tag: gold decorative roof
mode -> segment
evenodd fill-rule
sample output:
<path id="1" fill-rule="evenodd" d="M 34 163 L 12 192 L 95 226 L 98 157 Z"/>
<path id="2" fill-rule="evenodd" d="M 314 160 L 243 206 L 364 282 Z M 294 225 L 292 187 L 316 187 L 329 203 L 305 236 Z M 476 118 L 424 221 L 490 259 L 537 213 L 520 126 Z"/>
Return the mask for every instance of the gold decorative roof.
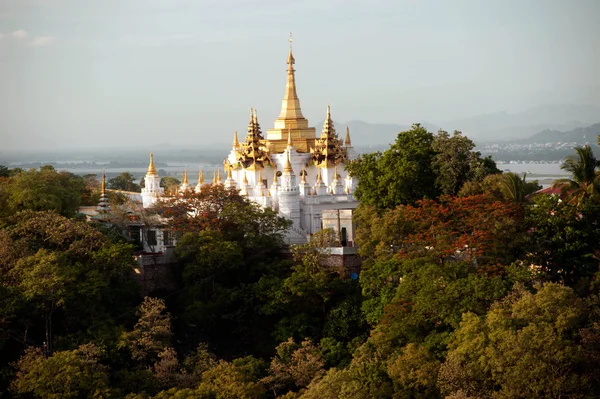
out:
<path id="1" fill-rule="evenodd" d="M 252 170 L 261 169 L 268 165 L 273 164 L 267 148 L 267 144 L 262 134 L 258 120 L 256 110 L 251 109 L 247 135 L 245 141 L 241 146 L 241 148 L 237 153 L 237 159 L 243 168 Z"/>
<path id="2" fill-rule="evenodd" d="M 157 172 L 154 163 L 153 157 L 153 153 L 150 153 L 150 159 L 147 175 L 157 175 Z"/>
<path id="3" fill-rule="evenodd" d="M 104 169 L 103 171 L 101 181 L 101 194 L 104 195 L 105 193 L 106 179 L 106 175 Z"/>
<path id="4" fill-rule="evenodd" d="M 347 161 L 347 152 L 341 139 L 339 139 L 336 133 L 332 119 L 331 118 L 330 107 L 328 104 L 326 118 L 324 124 L 322 134 L 315 142 L 315 147 L 312 151 L 313 155 L 311 159 L 317 167 L 324 167 L 333 166 Z"/>

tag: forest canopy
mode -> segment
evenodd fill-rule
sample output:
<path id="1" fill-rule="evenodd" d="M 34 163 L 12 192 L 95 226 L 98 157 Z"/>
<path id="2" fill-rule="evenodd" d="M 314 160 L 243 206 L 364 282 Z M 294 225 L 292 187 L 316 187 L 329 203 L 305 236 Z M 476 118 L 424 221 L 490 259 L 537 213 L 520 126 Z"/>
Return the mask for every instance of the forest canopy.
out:
<path id="1" fill-rule="evenodd" d="M 137 216 L 133 210 L 127 218 L 154 217 L 177 235 L 173 286 L 144 290 L 132 277 L 140 272 L 133 244 L 119 229 L 123 226 L 84 221 L 76 214 L 79 205 L 97 202 L 100 190 L 95 180 L 46 167 L 24 171 L 0 167 L 0 389 L 8 397 L 59 398 L 322 398 L 594 398 L 600 396 L 600 273 L 600 198 L 598 164 L 590 148 L 576 149 L 565 167 L 572 177 L 555 183 L 559 195 L 538 193 L 539 185 L 517 174 L 499 172 L 491 159 L 481 157 L 470 140 L 458 132 L 433 134 L 417 124 L 382 153 L 364 154 L 347 167 L 358 180 L 356 195 L 361 201 L 354 214 L 361 266 L 358 276 L 328 263 L 328 248 L 337 245 L 335 232 L 323 229 L 307 245 L 286 247 L 283 237 L 289 222 L 270 209 L 261 208 L 237 192 L 219 185 L 204 185 L 200 193 L 182 193 Z M 130 183 L 124 173 L 113 185 L 121 188 Z"/>

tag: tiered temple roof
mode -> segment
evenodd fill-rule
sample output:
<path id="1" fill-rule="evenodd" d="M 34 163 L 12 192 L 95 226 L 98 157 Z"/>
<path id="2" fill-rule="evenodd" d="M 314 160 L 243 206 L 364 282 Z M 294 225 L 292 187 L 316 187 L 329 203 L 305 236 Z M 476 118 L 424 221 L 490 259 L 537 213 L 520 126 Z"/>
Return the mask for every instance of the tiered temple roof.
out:
<path id="1" fill-rule="evenodd" d="M 327 108 L 327 113 L 321 136 L 315 142 L 315 146 L 311 160 L 317 167 L 325 167 L 337 165 L 341 162 L 346 162 L 348 158 L 347 155 L 347 151 L 342 140 L 338 138 L 335 129 L 334 124 L 331 118 L 329 105 Z M 349 141 L 349 133 L 347 130 L 347 141 Z"/>
<path id="2" fill-rule="evenodd" d="M 263 169 L 265 167 L 273 164 L 258 122 L 256 111 L 251 110 L 250 121 L 248 125 L 248 131 L 245 142 L 242 143 L 237 151 L 237 160 L 244 169 L 255 170 Z M 226 169 L 232 168 L 236 169 L 237 165 L 231 165 L 228 161 L 225 164 Z M 236 146 L 237 138 L 237 131 L 234 136 L 234 147 Z"/>

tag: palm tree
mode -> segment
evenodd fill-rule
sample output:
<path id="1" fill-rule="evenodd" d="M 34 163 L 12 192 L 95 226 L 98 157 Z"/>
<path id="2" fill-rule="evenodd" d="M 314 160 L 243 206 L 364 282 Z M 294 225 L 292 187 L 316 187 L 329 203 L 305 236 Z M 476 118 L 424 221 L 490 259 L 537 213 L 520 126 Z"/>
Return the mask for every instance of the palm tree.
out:
<path id="1" fill-rule="evenodd" d="M 575 147 L 576 154 L 568 157 L 560 168 L 571 173 L 571 179 L 561 179 L 557 180 L 553 183 L 553 187 L 562 186 L 566 189 L 571 192 L 569 196 L 578 202 L 584 197 L 591 197 L 598 198 L 600 195 L 600 176 L 596 169 L 600 164 L 596 159 L 590 146 L 587 144 L 582 147 Z"/>
<path id="2" fill-rule="evenodd" d="M 524 201 L 527 194 L 529 194 L 526 189 L 526 173 L 521 180 L 521 177 L 516 173 L 512 172 L 508 172 L 503 174 L 499 182 L 500 191 L 507 200 L 511 200 L 515 202 L 520 203 Z"/>

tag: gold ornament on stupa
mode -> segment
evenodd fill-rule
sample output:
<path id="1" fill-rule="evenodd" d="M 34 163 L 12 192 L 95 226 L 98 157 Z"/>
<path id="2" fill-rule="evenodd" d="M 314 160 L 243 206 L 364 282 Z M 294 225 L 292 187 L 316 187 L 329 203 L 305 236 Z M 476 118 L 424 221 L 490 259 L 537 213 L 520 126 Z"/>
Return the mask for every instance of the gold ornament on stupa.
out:
<path id="1" fill-rule="evenodd" d="M 267 166 L 272 165 L 272 161 L 269 154 L 266 143 L 262 134 L 258 120 L 256 110 L 251 109 L 247 135 L 245 141 L 241 144 L 241 148 L 237 153 L 237 160 L 244 169 L 255 170 L 260 170 Z"/>
<path id="2" fill-rule="evenodd" d="M 157 175 L 157 172 L 154 163 L 153 157 L 153 153 L 150 153 L 150 159 L 147 175 Z"/>
<path id="3" fill-rule="evenodd" d="M 315 142 L 315 148 L 311 151 L 313 154 L 311 160 L 316 166 L 324 168 L 337 165 L 341 162 L 347 162 L 347 151 L 342 140 L 338 138 L 335 129 L 334 124 L 331 118 L 330 108 L 328 104 L 326 118 L 324 122 L 323 130 L 321 135 Z"/>

